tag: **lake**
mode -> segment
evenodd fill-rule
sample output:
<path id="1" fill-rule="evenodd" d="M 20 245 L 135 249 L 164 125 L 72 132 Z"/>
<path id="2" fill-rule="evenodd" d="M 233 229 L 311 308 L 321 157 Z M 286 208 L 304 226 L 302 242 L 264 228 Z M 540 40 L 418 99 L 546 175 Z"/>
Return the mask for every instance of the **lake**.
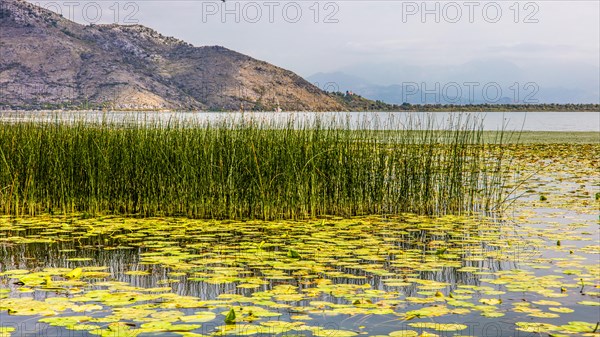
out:
<path id="1" fill-rule="evenodd" d="M 145 122 L 166 122 L 170 120 L 189 121 L 251 120 L 249 119 L 274 121 L 280 123 L 286 123 L 292 120 L 296 123 L 311 122 L 318 116 L 325 121 L 330 121 L 342 125 L 346 123 L 352 127 L 364 127 L 378 129 L 388 129 L 397 127 L 398 123 L 405 123 L 412 120 L 411 125 L 417 128 L 444 128 L 448 126 L 447 121 L 459 115 L 481 121 L 484 130 L 493 131 L 504 129 L 514 131 L 522 130 L 527 131 L 595 131 L 600 132 L 600 112 L 483 112 L 479 113 L 409 112 L 357 112 L 341 113 L 333 112 L 321 113 L 299 112 L 285 112 L 281 113 L 269 112 L 223 113 L 217 112 L 135 112 L 112 112 L 108 113 L 90 112 L 41 113 L 37 112 L 0 112 L 0 120 L 9 121 L 38 120 L 74 120 L 101 121 L 106 120 L 114 122 L 132 121 Z"/>

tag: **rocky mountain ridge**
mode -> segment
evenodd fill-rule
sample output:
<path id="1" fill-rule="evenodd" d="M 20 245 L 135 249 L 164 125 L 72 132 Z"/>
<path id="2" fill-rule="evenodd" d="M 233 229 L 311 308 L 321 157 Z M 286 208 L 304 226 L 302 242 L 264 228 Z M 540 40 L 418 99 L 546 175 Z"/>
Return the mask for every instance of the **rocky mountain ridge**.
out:
<path id="1" fill-rule="evenodd" d="M 128 110 L 258 110 L 271 111 L 279 107 L 286 111 L 338 111 L 346 108 L 343 103 L 292 72 L 219 46 L 196 47 L 175 38 L 165 36 L 149 28 L 139 25 L 83 25 L 70 21 L 55 13 L 21 0 L 3 0 L 0 9 L 0 107 L 17 108 L 53 108 L 74 109 L 78 108 Z"/>

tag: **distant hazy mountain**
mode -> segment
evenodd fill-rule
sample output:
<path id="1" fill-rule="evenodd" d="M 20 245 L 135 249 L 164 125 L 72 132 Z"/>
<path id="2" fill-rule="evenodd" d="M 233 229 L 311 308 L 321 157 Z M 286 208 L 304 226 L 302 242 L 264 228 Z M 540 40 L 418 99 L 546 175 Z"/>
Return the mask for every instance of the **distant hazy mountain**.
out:
<path id="1" fill-rule="evenodd" d="M 284 110 L 344 110 L 344 105 L 299 76 L 286 70 L 219 46 L 207 47 L 196 47 L 174 38 L 163 36 L 159 33 L 143 26 L 99 25 L 84 26 L 68 20 L 59 15 L 21 0 L 0 0 L 0 104 L 13 107 L 82 106 L 96 107 L 101 106 L 114 109 L 216 109 L 238 110 L 242 104 L 245 109 L 273 110 L 279 105 Z"/>
<path id="2" fill-rule="evenodd" d="M 331 73 L 318 73 L 310 76 L 307 79 L 316 86 L 327 91 L 338 91 L 342 92 L 348 90 L 354 91 L 365 90 L 373 86 L 371 83 L 357 76 L 353 76 L 342 72 L 335 72 Z"/>
<path id="3" fill-rule="evenodd" d="M 339 87 L 340 91 L 352 91 L 372 100 L 379 100 L 389 103 L 400 104 L 405 102 L 413 104 L 430 104 L 439 103 L 443 104 L 522 103 L 600 103 L 599 82 L 600 68 L 591 65 L 577 64 L 548 65 L 544 64 L 534 67 L 521 68 L 508 61 L 495 59 L 474 61 L 456 66 L 445 66 L 425 67 L 390 64 L 363 64 L 344 68 L 337 72 L 319 73 L 306 78 L 313 83 L 329 83 L 328 87 Z"/>

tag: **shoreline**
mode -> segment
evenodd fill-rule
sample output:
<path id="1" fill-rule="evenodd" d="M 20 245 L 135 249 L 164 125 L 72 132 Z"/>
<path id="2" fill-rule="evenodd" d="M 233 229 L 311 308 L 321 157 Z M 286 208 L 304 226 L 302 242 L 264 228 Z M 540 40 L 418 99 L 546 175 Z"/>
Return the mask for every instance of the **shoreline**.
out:
<path id="1" fill-rule="evenodd" d="M 0 113 L 146 113 L 252 113 L 309 113 L 313 112 L 318 113 L 376 113 L 417 112 L 448 113 L 454 112 L 459 113 L 486 113 L 490 112 L 497 113 L 505 112 L 506 113 L 515 112 L 558 113 L 583 112 L 600 113 L 600 104 L 537 104 L 535 105 L 424 105 L 411 105 L 407 107 L 396 105 L 386 109 L 360 109 L 329 111 L 294 110 L 286 111 L 260 110 L 247 110 L 243 111 L 237 110 L 218 109 L 212 110 L 189 110 L 167 109 L 116 109 L 112 110 L 100 109 L 0 109 Z"/>

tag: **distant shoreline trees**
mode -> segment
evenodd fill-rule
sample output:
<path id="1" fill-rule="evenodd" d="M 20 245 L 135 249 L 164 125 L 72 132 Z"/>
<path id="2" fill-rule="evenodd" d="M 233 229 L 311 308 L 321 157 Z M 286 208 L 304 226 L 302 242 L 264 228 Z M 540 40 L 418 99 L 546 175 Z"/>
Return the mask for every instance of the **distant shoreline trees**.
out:
<path id="1" fill-rule="evenodd" d="M 329 94 L 345 105 L 349 107 L 349 111 L 412 111 L 437 112 L 460 111 L 471 112 L 494 111 L 530 111 L 567 112 L 571 111 L 584 112 L 600 112 L 600 104 L 559 104 L 555 103 L 543 104 L 493 104 L 489 103 L 483 104 L 412 104 L 407 102 L 400 104 L 389 104 L 379 100 L 370 100 L 351 92 L 334 92 Z"/>

